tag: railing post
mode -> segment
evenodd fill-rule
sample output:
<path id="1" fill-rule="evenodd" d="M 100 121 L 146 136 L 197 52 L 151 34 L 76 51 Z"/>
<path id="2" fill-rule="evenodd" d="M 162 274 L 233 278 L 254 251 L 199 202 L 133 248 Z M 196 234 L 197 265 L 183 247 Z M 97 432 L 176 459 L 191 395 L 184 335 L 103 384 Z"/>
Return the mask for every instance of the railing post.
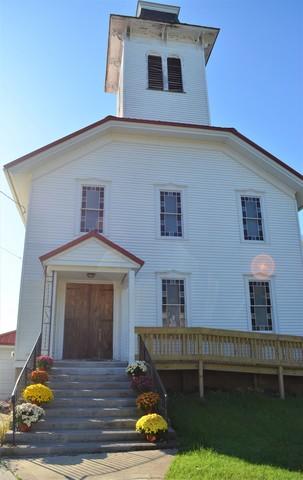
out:
<path id="1" fill-rule="evenodd" d="M 14 393 L 11 398 L 12 403 L 13 415 L 13 444 L 15 447 L 16 443 L 15 439 L 16 425 L 16 398 Z"/>
<path id="2" fill-rule="evenodd" d="M 201 359 L 199 362 L 199 390 L 200 398 L 203 399 L 204 397 L 204 375 L 203 366 L 203 362 Z"/>
<path id="3" fill-rule="evenodd" d="M 280 396 L 283 401 L 285 398 L 285 391 L 284 382 L 283 371 L 283 367 L 280 365 L 278 368 L 278 374 L 279 390 Z"/>

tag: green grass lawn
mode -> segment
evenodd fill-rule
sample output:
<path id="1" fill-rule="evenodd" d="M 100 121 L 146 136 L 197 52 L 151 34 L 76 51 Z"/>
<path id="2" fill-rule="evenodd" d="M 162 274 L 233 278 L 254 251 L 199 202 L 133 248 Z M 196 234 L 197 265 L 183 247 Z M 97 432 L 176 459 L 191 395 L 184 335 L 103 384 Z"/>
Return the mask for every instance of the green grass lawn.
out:
<path id="1" fill-rule="evenodd" d="M 303 480 L 303 397 L 291 397 L 283 401 L 278 398 L 258 394 L 222 393 L 211 392 L 207 394 L 206 399 L 202 403 L 197 395 L 178 395 L 170 399 L 170 416 L 173 426 L 176 430 L 181 447 L 172 464 L 166 478 L 168 480 Z"/>

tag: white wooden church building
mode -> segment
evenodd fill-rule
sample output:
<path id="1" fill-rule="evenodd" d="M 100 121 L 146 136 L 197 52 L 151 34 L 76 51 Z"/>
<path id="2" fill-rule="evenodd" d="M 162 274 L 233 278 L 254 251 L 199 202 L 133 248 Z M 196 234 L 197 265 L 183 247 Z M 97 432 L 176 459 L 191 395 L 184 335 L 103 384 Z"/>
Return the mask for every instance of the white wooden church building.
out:
<path id="1" fill-rule="evenodd" d="M 232 128 L 210 125 L 206 72 L 206 66 L 219 33 L 216 28 L 183 23 L 175 6 L 139 1 L 136 16 L 110 15 L 105 91 L 117 94 L 117 113 L 28 154 L 6 165 L 5 170 L 12 193 L 20 208 L 26 231 L 16 344 L 16 366 L 21 367 L 42 328 L 42 351 L 59 358 L 133 360 L 136 347 L 135 327 L 203 327 L 299 335 L 303 335 L 303 263 L 298 214 L 303 205 L 303 182 L 302 175 Z"/>

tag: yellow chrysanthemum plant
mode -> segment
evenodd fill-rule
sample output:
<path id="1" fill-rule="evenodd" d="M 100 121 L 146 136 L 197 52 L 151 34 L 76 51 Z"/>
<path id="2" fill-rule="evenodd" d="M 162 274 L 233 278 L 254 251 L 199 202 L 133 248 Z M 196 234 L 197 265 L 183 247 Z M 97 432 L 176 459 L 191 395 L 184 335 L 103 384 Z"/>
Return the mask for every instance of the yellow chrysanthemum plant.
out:
<path id="1" fill-rule="evenodd" d="M 143 416 L 137 421 L 136 426 L 136 431 L 144 434 L 147 440 L 151 442 L 155 442 L 160 436 L 167 432 L 168 428 L 168 425 L 165 419 L 161 415 L 154 413 L 148 414 Z"/>
<path id="2" fill-rule="evenodd" d="M 45 385 L 41 384 L 33 384 L 28 386 L 27 386 L 23 392 L 23 397 L 25 400 L 35 404 L 38 405 L 52 401 L 54 397 L 53 392 L 50 388 Z"/>

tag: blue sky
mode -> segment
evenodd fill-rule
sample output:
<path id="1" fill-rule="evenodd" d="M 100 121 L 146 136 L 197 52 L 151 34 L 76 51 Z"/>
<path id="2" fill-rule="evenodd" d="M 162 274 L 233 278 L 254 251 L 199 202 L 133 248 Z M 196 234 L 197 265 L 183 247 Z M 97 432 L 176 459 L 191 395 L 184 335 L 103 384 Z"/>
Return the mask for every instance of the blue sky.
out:
<path id="1" fill-rule="evenodd" d="M 115 96 L 104 93 L 104 79 L 109 13 L 135 15 L 137 0 L 0 0 L 0 129 L 1 133 L 0 152 L 0 164 L 4 164 L 26 153 L 110 114 L 115 114 Z M 212 125 L 232 126 L 299 171 L 303 171 L 303 2 L 298 0 L 182 0 L 166 1 L 181 6 L 180 21 L 222 28 L 207 68 Z M 24 237 L 24 228 L 13 203 L 0 193 L 0 281 L 0 332 L 15 328 L 16 323 L 21 265 Z M 0 190 L 10 193 L 2 172 L 0 176 Z M 2 249 L 9 249 L 16 257 Z M 303 231 L 303 219 L 301 214 L 301 227 Z"/>

